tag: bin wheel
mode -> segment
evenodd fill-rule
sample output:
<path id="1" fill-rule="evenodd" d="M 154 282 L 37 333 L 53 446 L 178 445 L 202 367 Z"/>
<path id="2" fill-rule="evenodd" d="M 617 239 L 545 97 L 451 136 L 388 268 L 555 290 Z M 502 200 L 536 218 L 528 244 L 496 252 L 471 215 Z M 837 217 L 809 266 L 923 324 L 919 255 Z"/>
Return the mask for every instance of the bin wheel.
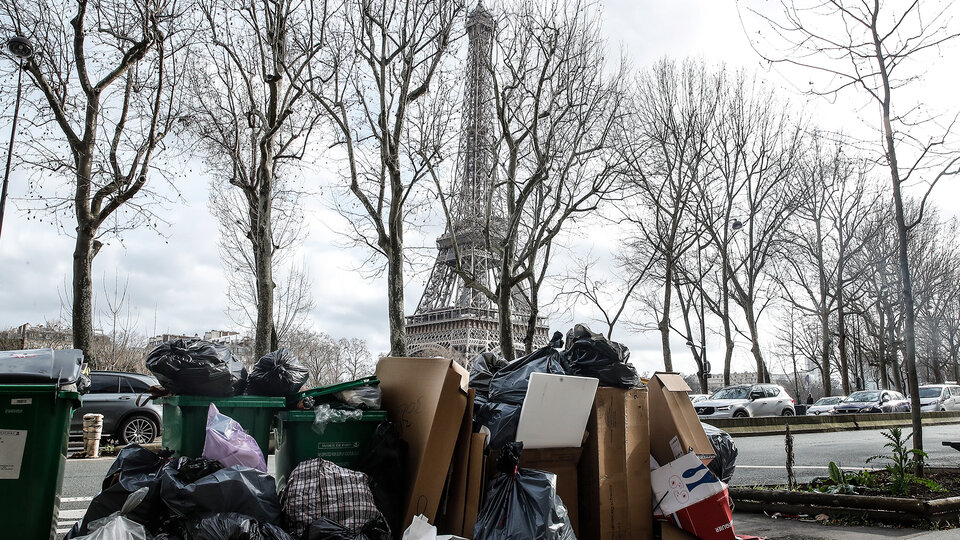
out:
<path id="1" fill-rule="evenodd" d="M 158 431 L 156 422 L 149 417 L 141 416 L 134 416 L 125 420 L 121 425 L 117 433 L 117 437 L 120 443 L 125 445 L 130 444 L 144 444 L 152 442 L 156 437 Z"/>

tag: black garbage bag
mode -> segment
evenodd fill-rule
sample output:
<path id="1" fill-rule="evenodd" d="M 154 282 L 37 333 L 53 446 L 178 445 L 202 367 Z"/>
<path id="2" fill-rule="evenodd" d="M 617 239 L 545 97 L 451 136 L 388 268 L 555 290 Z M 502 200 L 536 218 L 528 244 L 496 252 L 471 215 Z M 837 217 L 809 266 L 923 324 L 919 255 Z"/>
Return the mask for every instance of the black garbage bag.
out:
<path id="1" fill-rule="evenodd" d="M 262 523 L 252 517 L 233 512 L 206 515 L 191 521 L 184 527 L 184 536 L 186 540 L 295 540 L 292 536 L 277 526 L 269 523 Z"/>
<path id="2" fill-rule="evenodd" d="M 474 418 L 475 422 L 488 428 L 491 432 L 489 444 L 491 448 L 496 449 L 500 448 L 506 444 L 515 440 L 517 432 L 522 405 L 494 402 L 478 398 L 474 404 Z"/>
<path id="3" fill-rule="evenodd" d="M 408 446 L 393 423 L 386 421 L 378 425 L 366 447 L 355 462 L 353 468 L 368 475 L 370 488 L 373 493 L 375 505 L 389 525 L 389 530 L 402 531 L 405 511 L 404 500 L 406 493 L 406 469 Z"/>
<path id="4" fill-rule="evenodd" d="M 82 519 L 76 524 L 76 536 L 89 534 L 89 524 L 96 520 L 106 517 L 121 510 L 129 495 L 144 487 L 149 489 L 143 501 L 125 516 L 130 519 L 145 526 L 149 530 L 156 530 L 165 518 L 166 510 L 160 498 L 160 482 L 158 474 L 166 460 L 152 452 L 135 444 L 126 447 L 120 451 L 108 470 L 101 485 L 101 492 L 92 499 Z"/>
<path id="5" fill-rule="evenodd" d="M 236 512 L 266 523 L 279 524 L 281 508 L 277 495 L 275 481 L 272 476 L 253 468 L 237 465 L 215 471 L 192 482 L 186 482 L 177 476 L 178 470 L 171 466 L 164 467 L 159 474 L 160 478 L 160 491 L 163 502 L 173 517 L 182 521 L 213 513 Z"/>
<path id="6" fill-rule="evenodd" d="M 222 397 L 234 395 L 245 386 L 246 370 L 238 359 L 233 358 L 228 347 L 200 340 L 196 340 L 186 343 L 182 340 L 161 343 L 148 354 L 145 366 L 153 373 L 164 388 L 174 394 Z"/>
<path id="7" fill-rule="evenodd" d="M 474 540 L 576 540 L 566 507 L 556 493 L 556 475 L 548 472 L 517 467 L 523 443 L 509 443 L 502 451 L 496 467 L 501 472 L 491 480 L 484 504 L 480 511 L 474 530 Z"/>
<path id="8" fill-rule="evenodd" d="M 382 518 L 377 519 L 369 522 L 357 531 L 353 531 L 327 518 L 322 517 L 309 525 L 301 540 L 391 540 L 390 529 Z"/>
<path id="9" fill-rule="evenodd" d="M 724 483 L 728 483 L 734 474 L 738 455 L 738 450 L 732 437 L 726 432 L 716 427 L 706 423 L 701 422 L 707 436 L 710 441 L 716 456 L 710 463 L 708 467 L 713 474 Z"/>
<path id="10" fill-rule="evenodd" d="M 571 375 L 598 378 L 600 386 L 623 388 L 630 388 L 640 385 L 639 377 L 635 368 L 629 361 L 629 348 L 619 343 L 611 341 L 601 334 L 594 333 L 585 325 L 577 324 L 572 331 L 572 343 L 567 353 L 566 358 L 569 369 Z"/>
<path id="11" fill-rule="evenodd" d="M 284 348 L 280 348 L 261 357 L 252 368 L 247 379 L 247 393 L 253 395 L 285 397 L 298 392 L 309 376 L 307 368 L 301 364 L 294 354 Z"/>
<path id="12" fill-rule="evenodd" d="M 224 468 L 222 464 L 218 461 L 202 457 L 194 458 L 182 457 L 170 466 L 176 470 L 175 474 L 180 481 L 187 484 L 192 483 L 199 479 Z"/>
<path id="13" fill-rule="evenodd" d="M 489 352 L 484 352 L 476 357 L 471 365 L 469 380 L 469 388 L 475 389 L 477 396 L 487 397 L 491 380 L 498 371 L 507 365 L 506 360 L 495 353 Z"/>
<path id="14" fill-rule="evenodd" d="M 489 387 L 489 401 L 519 405 L 523 402 L 528 387 L 530 375 L 536 372 L 558 374 L 565 374 L 564 360 L 560 351 L 548 345 L 536 351 L 503 367 L 492 377 Z"/>

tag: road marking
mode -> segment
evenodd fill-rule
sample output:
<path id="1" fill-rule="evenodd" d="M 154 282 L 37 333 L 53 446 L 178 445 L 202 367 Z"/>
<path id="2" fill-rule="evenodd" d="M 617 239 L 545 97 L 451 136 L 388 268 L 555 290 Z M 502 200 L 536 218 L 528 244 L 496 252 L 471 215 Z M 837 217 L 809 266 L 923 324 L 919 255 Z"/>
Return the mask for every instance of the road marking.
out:
<path id="1" fill-rule="evenodd" d="M 76 509 L 74 510 L 60 510 L 58 517 L 58 521 L 71 520 L 76 520 L 82 518 L 86 512 L 86 509 Z"/>
<path id="2" fill-rule="evenodd" d="M 736 469 L 774 469 L 785 470 L 785 466 L 779 465 L 737 465 Z M 803 469 L 824 470 L 828 470 L 830 467 L 822 466 L 798 466 L 794 465 L 792 469 Z M 876 470 L 869 467 L 852 467 L 846 466 L 838 468 L 845 470 L 852 470 L 857 471 L 866 469 L 867 470 Z"/>
<path id="3" fill-rule="evenodd" d="M 61 503 L 81 502 L 92 501 L 93 497 L 65 497 L 60 499 Z"/>

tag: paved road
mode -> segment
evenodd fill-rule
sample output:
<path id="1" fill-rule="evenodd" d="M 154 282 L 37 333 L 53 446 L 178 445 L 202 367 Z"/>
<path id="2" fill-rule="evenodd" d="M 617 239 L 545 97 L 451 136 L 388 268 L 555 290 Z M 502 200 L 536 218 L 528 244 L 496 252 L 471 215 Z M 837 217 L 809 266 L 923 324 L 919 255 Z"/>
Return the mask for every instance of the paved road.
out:
<path id="1" fill-rule="evenodd" d="M 829 461 L 836 461 L 843 467 L 855 469 L 865 467 L 867 457 L 883 452 L 884 439 L 879 430 L 810 434 L 796 434 L 794 441 L 797 480 L 802 482 L 826 475 Z M 780 484 L 786 483 L 784 440 L 783 436 L 764 436 L 760 437 L 735 437 L 739 452 L 738 463 L 732 485 Z M 64 533 L 82 516 L 92 497 L 99 492 L 101 481 L 114 458 L 103 458 L 95 460 L 68 460 L 65 472 L 58 532 Z M 960 467 L 960 452 L 941 445 L 944 440 L 960 440 L 960 424 L 928 426 L 924 429 L 925 445 L 932 465 Z M 272 455 L 268 461 L 268 472 L 275 471 Z"/>
<path id="2" fill-rule="evenodd" d="M 818 476 L 826 476 L 829 462 L 834 461 L 844 468 L 858 469 L 865 467 L 867 458 L 873 455 L 890 452 L 882 447 L 887 441 L 881 434 L 881 430 L 867 430 L 812 434 L 798 434 L 794 436 L 795 473 L 799 482 L 809 481 Z M 736 471 L 731 483 L 740 486 L 763 484 L 786 484 L 784 436 L 734 437 L 739 451 Z M 924 447 L 929 456 L 929 464 L 936 466 L 960 467 L 960 452 L 941 445 L 944 440 L 960 441 L 960 424 L 924 426 Z"/>

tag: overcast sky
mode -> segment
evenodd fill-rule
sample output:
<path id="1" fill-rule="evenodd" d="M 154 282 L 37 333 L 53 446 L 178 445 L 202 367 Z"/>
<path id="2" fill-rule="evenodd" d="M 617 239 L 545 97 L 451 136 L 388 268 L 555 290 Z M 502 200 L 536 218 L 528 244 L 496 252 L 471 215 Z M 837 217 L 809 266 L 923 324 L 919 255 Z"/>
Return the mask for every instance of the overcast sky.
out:
<path id="1" fill-rule="evenodd" d="M 126 234 L 123 241 L 110 241 L 94 261 L 94 288 L 100 297 L 105 286 L 112 290 L 116 275 L 121 284 L 129 280 L 128 297 L 142 334 L 172 333 L 199 334 L 212 329 L 235 328 L 225 313 L 226 287 L 217 248 L 217 227 L 207 208 L 209 180 L 199 173 L 177 184 L 183 198 L 161 212 L 172 225 L 162 229 L 163 237 L 152 231 L 138 231 Z M 696 56 L 735 67 L 764 68 L 744 36 L 735 1 L 729 0 L 607 0 L 603 2 L 604 24 L 614 56 L 620 45 L 636 65 L 647 66 L 659 58 Z M 27 323 L 40 324 L 63 315 L 69 321 L 69 311 L 61 305 L 70 282 L 73 240 L 45 221 L 28 220 L 19 208 L 26 192 L 25 175 L 16 170 L 11 177 L 10 198 L 0 240 L 0 329 Z M 314 328 L 336 337 L 358 337 L 366 339 L 373 355 L 389 349 L 384 282 L 366 279 L 358 272 L 365 255 L 339 247 L 329 229 L 340 225 L 318 199 L 307 202 L 310 233 L 298 255 L 310 271 L 317 308 L 309 315 Z M 642 372 L 662 367 L 658 334 L 621 334 L 615 337 L 630 346 L 633 360 Z M 835 104 L 811 103 L 807 107 L 831 129 L 865 114 L 860 105 L 841 98 Z M 938 99 L 955 96 L 955 75 L 933 68 L 958 65 L 954 49 L 945 60 L 933 64 L 925 87 Z M 615 247 L 615 237 L 598 235 L 571 239 L 572 249 L 604 257 Z M 408 314 L 416 308 L 429 268 L 422 273 L 407 275 L 406 304 Z M 564 330 L 590 316 L 586 312 L 566 312 L 553 315 L 550 328 Z M 960 204 L 955 186 L 944 186 L 939 202 L 949 215 L 955 215 Z M 763 71 L 788 94 L 802 75 Z M 696 369 L 680 341 L 675 346 L 675 368 L 689 373 Z M 407 240 L 413 246 L 432 246 L 438 226 Z M 752 364 L 745 346 L 739 349 L 733 368 L 748 369 Z M 305 184 L 332 177 L 329 171 L 305 172 Z M 8 132 L 3 130 L 0 139 L 7 142 Z M 864 128 L 850 125 L 847 132 Z M 7 92 L 15 82 L 6 80 Z M 721 356 L 714 353 L 715 365 Z M 793 95 L 801 103 L 805 98 Z"/>

